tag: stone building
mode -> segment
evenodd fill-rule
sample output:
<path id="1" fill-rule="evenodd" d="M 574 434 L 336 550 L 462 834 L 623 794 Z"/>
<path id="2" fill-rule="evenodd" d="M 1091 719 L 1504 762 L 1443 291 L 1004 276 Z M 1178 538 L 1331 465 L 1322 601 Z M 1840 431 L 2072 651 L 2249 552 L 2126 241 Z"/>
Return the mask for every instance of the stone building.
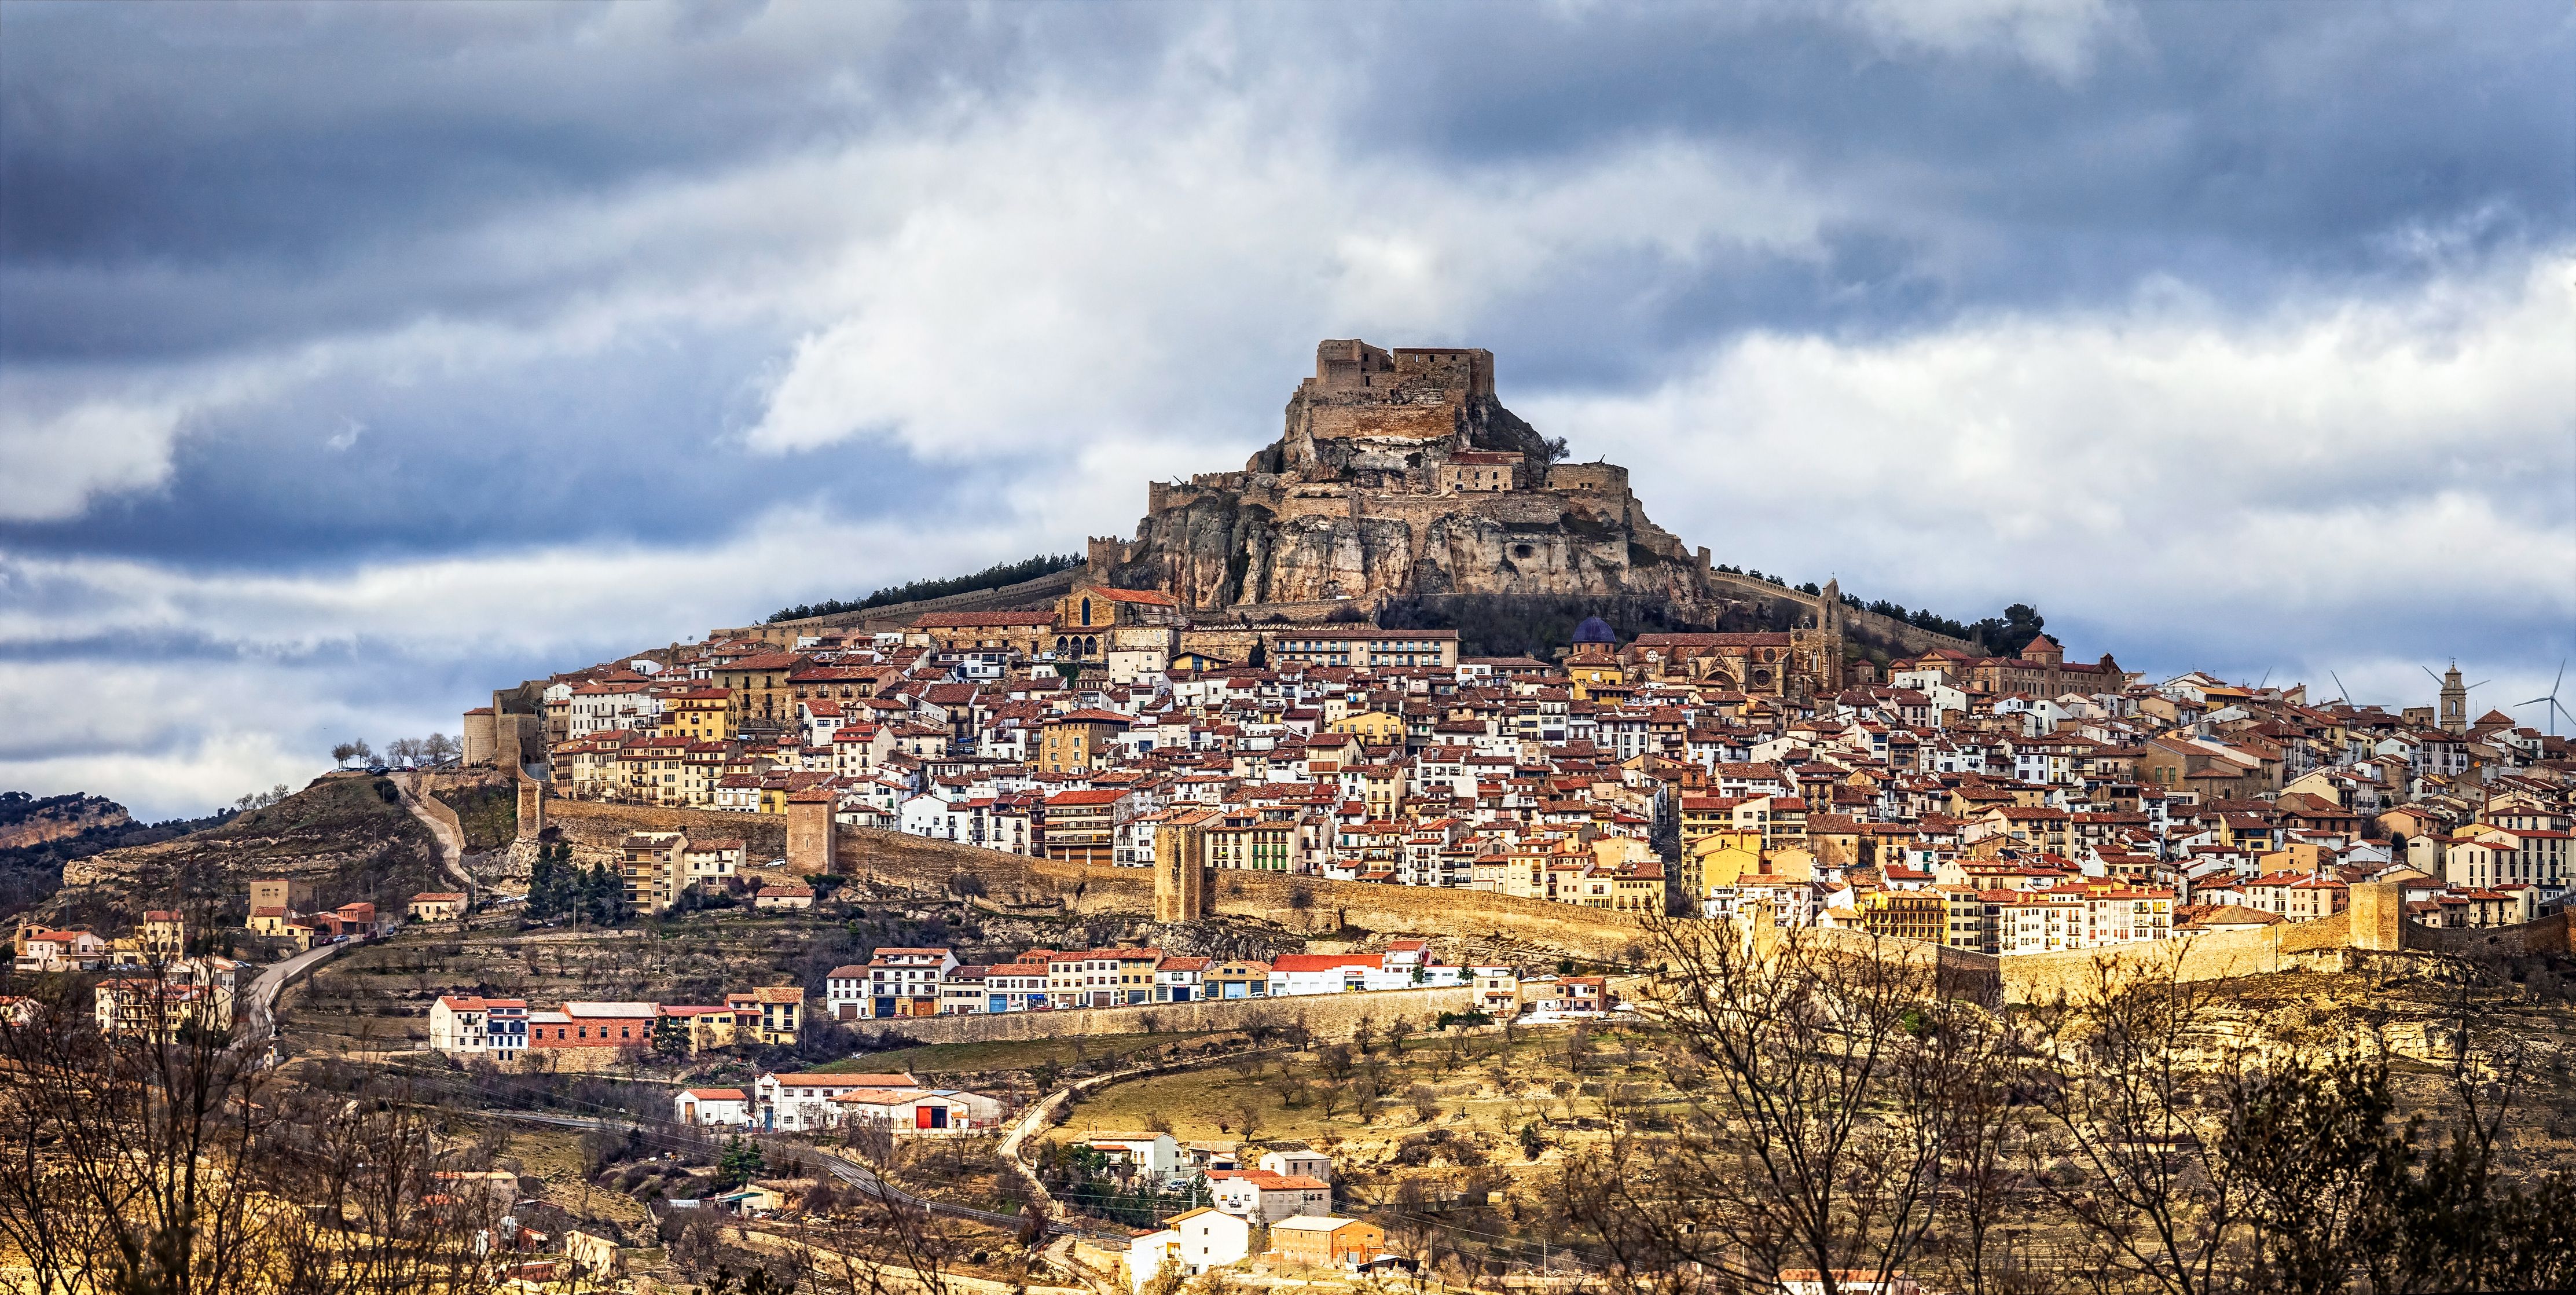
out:
<path id="1" fill-rule="evenodd" d="M 1089 573 L 1094 583 L 1169 593 L 1182 613 L 1308 604 L 1306 620 L 1337 604 L 1420 594 L 1468 593 L 1657 596 L 1689 614 L 1713 612 L 1721 603 L 1707 560 L 1647 519 L 1616 465 L 1558 463 L 1564 451 L 1498 402 L 1492 353 L 1460 348 L 1380 348 L 1347 338 L 1319 344 L 1316 368 L 1289 400 L 1281 436 L 1236 471 L 1149 486 L 1148 512 L 1132 541 L 1094 541 Z"/>

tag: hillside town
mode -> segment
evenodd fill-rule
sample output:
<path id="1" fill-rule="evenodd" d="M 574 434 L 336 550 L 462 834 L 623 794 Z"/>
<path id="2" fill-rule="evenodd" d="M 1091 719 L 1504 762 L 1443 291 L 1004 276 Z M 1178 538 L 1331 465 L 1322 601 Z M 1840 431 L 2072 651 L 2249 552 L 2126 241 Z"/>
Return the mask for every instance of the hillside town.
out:
<path id="1" fill-rule="evenodd" d="M 2012 654 L 1865 651 L 1846 634 L 1847 598 L 1828 584 L 1808 625 L 1784 631 L 1619 634 L 1588 618 L 1553 659 L 1461 657 L 1458 632 L 1327 624 L 1197 627 L 1166 594 L 1079 583 L 1047 610 L 921 614 L 901 631 L 722 637 L 550 678 L 524 714 L 468 713 L 467 758 L 488 761 L 504 737 L 567 798 L 759 815 L 827 799 L 838 822 L 1045 859 L 1149 867 L 1159 832 L 1191 828 L 1212 867 L 1397 886 L 1484 891 L 1597 909 L 1855 928 L 2003 956 L 2087 949 L 2332 915 L 2356 881 L 2399 883 L 2414 921 L 2441 928 L 2516 925 L 2556 911 L 2565 899 L 2570 805 L 2565 742 L 2492 711 L 2471 717 L 2457 667 L 2442 679 L 2436 705 L 2391 710 L 2193 672 L 2153 682 L 2104 657 L 2083 663 L 2037 631 Z M 631 898 L 647 910 L 746 876 L 741 842 L 661 834 L 629 845 L 658 862 Z M 796 887 L 745 896 L 765 905 L 803 902 Z"/>

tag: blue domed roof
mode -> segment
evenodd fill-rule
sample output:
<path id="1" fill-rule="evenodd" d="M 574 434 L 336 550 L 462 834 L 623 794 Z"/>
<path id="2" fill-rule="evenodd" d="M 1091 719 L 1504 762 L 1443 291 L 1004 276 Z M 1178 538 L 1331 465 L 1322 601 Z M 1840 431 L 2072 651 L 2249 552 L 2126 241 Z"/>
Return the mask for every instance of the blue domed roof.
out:
<path id="1" fill-rule="evenodd" d="M 1599 617 L 1588 617 L 1577 626 L 1572 641 L 1577 644 L 1616 644 L 1617 635 L 1611 626 Z"/>

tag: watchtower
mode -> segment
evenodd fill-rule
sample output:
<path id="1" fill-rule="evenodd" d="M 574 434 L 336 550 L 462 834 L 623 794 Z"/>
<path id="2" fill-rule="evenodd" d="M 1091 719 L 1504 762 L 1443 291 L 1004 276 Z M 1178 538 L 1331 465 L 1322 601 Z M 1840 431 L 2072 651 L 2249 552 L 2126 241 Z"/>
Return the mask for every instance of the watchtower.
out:
<path id="1" fill-rule="evenodd" d="M 1155 831 L 1155 920 L 1159 923 L 1175 923 L 1212 917 L 1204 822 L 1213 812 L 1204 812 L 1190 817 L 1167 820 Z"/>
<path id="2" fill-rule="evenodd" d="M 2403 949 L 2404 896 L 2402 887 L 2393 883 L 2357 883 L 2349 886 L 2347 903 L 2348 943 L 2353 948 L 2372 951 L 2395 952 Z"/>
<path id="3" fill-rule="evenodd" d="M 517 840 L 535 840 L 545 830 L 544 799 L 546 784 L 520 771 L 516 783 L 517 809 Z"/>
<path id="4" fill-rule="evenodd" d="M 827 789 L 811 788 L 789 793 L 787 808 L 787 863 L 792 873 L 808 876 L 834 872 L 837 840 L 834 793 Z"/>

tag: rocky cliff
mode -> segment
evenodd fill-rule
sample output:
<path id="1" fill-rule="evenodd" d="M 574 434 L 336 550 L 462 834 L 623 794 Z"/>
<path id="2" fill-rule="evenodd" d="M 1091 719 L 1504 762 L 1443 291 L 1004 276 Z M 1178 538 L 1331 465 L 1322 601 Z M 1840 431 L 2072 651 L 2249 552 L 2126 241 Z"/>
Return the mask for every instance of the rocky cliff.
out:
<path id="1" fill-rule="evenodd" d="M 1244 470 L 1149 487 L 1149 510 L 1132 541 L 1095 541 L 1093 571 L 1110 584 L 1170 591 L 1196 612 L 1446 594 L 1641 596 L 1668 601 L 1683 613 L 1712 621 L 1729 599 L 1711 580 L 1708 559 L 1648 520 L 1617 465 L 1560 463 L 1564 450 L 1503 406 L 1495 396 L 1493 356 L 1485 350 L 1375 347 L 1352 339 L 1321 343 L 1315 375 L 1303 381 L 1287 405 L 1281 438 L 1250 457 Z"/>
<path id="2" fill-rule="evenodd" d="M 125 827 L 133 821 L 123 806 L 104 798 L 76 794 L 38 798 L 22 792 L 0 793 L 0 850 L 25 848 L 84 834 L 98 829 Z"/>

